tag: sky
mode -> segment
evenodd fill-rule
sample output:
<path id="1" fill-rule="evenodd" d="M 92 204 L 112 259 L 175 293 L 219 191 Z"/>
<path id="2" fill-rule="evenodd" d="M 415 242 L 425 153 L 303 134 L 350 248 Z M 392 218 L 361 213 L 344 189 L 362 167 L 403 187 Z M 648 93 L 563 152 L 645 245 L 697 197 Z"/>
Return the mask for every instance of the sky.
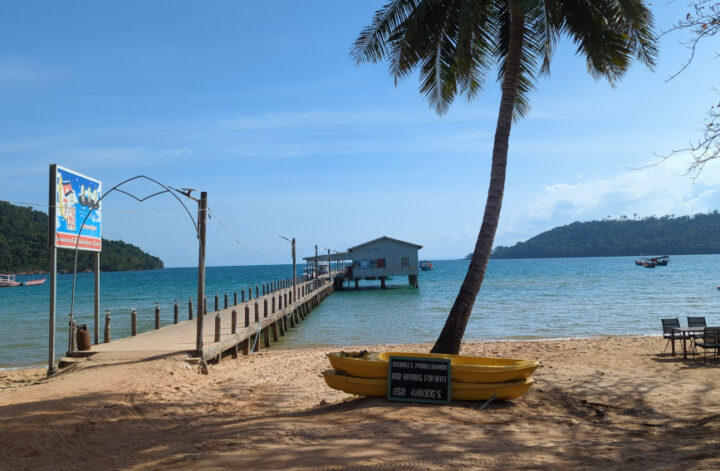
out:
<path id="1" fill-rule="evenodd" d="M 55 163 L 103 181 L 104 192 L 124 180 L 142 174 L 173 187 L 207 190 L 211 216 L 208 226 L 207 264 L 213 266 L 289 263 L 291 245 L 279 236 L 297 239 L 298 256 L 342 249 L 385 235 L 423 245 L 421 259 L 458 259 L 472 250 L 481 222 L 489 179 L 491 151 L 499 100 L 499 85 L 492 79 L 472 103 L 460 98 L 444 116 L 438 116 L 419 93 L 416 75 L 395 84 L 384 63 L 356 65 L 349 55 L 350 46 L 383 1 L 256 1 L 117 1 L 5 2 L 0 26 L 0 199 L 47 212 L 49 164 Z M 505 195 L 495 245 L 510 245 L 562 224 L 621 216 L 684 215 L 712 211 L 720 207 L 720 165 L 711 162 L 695 180 L 684 174 L 690 162 L 684 153 L 658 164 L 659 157 L 698 138 L 704 115 L 718 97 L 712 89 L 720 73 L 717 41 L 702 43 L 691 66 L 671 82 L 667 80 L 689 56 L 683 32 L 662 36 L 656 70 L 635 65 L 615 88 L 593 79 L 567 37 L 560 42 L 549 77 L 541 79 L 531 97 L 531 113 L 512 128 Z M 103 237 L 127 241 L 164 260 L 166 266 L 194 266 L 197 262 L 197 242 L 192 221 L 177 200 L 166 194 L 140 203 L 116 191 L 103 200 Z M 663 30 L 685 14 L 684 2 L 653 2 L 657 28 Z M 141 197 L 159 191 L 155 184 L 136 182 L 123 188 Z M 195 203 L 185 200 L 194 214 Z"/>

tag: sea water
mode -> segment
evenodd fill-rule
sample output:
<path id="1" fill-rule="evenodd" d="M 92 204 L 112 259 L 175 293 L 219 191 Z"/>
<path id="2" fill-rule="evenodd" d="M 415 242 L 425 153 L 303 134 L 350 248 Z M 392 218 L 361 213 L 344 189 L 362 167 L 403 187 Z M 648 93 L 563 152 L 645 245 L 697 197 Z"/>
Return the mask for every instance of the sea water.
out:
<path id="1" fill-rule="evenodd" d="M 660 334 L 662 317 L 679 317 L 683 326 L 687 316 L 706 316 L 709 325 L 720 325 L 719 255 L 672 256 L 668 266 L 650 269 L 636 266 L 630 257 L 491 260 L 464 337 L 468 340 L 516 340 L 618 335 L 647 335 Z M 392 277 L 386 290 L 376 289 L 380 281 L 362 281 L 360 290 L 338 291 L 328 298 L 303 322 L 280 341 L 278 347 L 295 348 L 310 346 L 433 342 L 440 332 L 467 270 L 468 260 L 434 261 L 435 270 L 419 273 L 419 290 L 408 286 L 406 277 Z M 174 300 L 178 299 L 181 320 L 188 318 L 188 298 L 192 297 L 196 310 L 197 274 L 196 268 L 170 268 L 141 272 L 106 272 L 101 275 L 101 334 L 105 310 L 110 310 L 113 339 L 130 335 L 130 309 L 137 308 L 139 332 L 154 328 L 155 302 L 160 305 L 163 326 L 172 322 Z M 0 289 L 0 368 L 42 365 L 47 362 L 49 286 L 48 282 L 41 286 Z M 234 291 L 291 276 L 291 265 L 207 267 L 208 312 L 214 309 L 214 293 L 219 292 L 221 308 L 225 291 L 231 304 Z M 67 315 L 70 311 L 73 275 L 59 275 L 57 309 L 56 354 L 59 358 L 67 349 Z M 77 324 L 87 324 L 92 333 L 93 313 L 93 274 L 78 274 L 74 312 Z"/>

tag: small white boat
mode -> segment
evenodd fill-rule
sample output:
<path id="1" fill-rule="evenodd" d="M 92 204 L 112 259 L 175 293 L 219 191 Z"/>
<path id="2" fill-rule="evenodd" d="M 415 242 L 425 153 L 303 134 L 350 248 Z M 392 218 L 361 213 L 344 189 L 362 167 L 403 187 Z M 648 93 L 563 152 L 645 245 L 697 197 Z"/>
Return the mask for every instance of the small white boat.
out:
<path id="1" fill-rule="evenodd" d="M 16 281 L 15 276 L 15 275 L 4 274 L 0 274 L 0 288 L 3 287 L 14 287 L 21 286 L 21 282 Z"/>

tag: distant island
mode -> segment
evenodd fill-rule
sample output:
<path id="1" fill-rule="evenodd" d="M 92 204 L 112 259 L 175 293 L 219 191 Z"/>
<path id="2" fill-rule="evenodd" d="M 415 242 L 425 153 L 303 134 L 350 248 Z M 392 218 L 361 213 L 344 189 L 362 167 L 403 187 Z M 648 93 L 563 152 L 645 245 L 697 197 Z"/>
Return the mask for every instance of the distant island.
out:
<path id="1" fill-rule="evenodd" d="M 28 207 L 16 206 L 0 200 L 0 273 L 42 273 L 49 272 L 48 231 L 48 214 Z M 146 253 L 136 246 L 124 242 L 103 239 L 103 250 L 100 259 L 102 271 L 120 271 L 158 269 L 164 267 L 162 260 Z M 74 265 L 74 250 L 58 249 L 58 270 L 72 272 Z M 92 253 L 81 251 L 78 258 L 78 271 L 88 271 L 93 269 Z"/>
<path id="2" fill-rule="evenodd" d="M 521 258 L 588 257 L 603 256 L 628 256 L 674 254 L 697 254 L 720 253 L 720 214 L 717 210 L 710 213 L 679 217 L 668 216 L 633 219 L 622 216 L 617 219 L 607 219 L 598 221 L 576 222 L 563 226 L 554 228 L 510 247 L 498 246 L 493 250 L 492 257 L 500 259 Z"/>

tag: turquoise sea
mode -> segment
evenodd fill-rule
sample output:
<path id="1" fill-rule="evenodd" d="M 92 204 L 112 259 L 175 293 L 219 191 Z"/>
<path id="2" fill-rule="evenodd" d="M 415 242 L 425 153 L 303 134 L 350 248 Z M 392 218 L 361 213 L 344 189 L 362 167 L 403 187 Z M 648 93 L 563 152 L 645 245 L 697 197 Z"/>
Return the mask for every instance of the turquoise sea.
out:
<path id="1" fill-rule="evenodd" d="M 720 325 L 720 255 L 671 256 L 669 266 L 650 269 L 635 266 L 631 257 L 500 260 L 491 261 L 465 335 L 466 340 L 508 339 L 512 340 L 619 335 L 642 335 L 659 334 L 661 317 L 680 317 L 684 326 L 688 315 L 706 315 L 709 325 Z M 342 345 L 433 341 L 440 331 L 464 276 L 468 262 L 463 260 L 433 261 L 435 270 L 420 273 L 419 289 L 409 288 L 406 277 L 396 277 L 388 282 L 392 290 L 366 289 L 335 292 L 279 345 L 286 348 L 326 345 Z M 110 272 L 101 274 L 101 312 L 111 310 L 113 339 L 129 335 L 131 308 L 137 308 L 139 331 L 153 329 L 155 303 L 160 303 L 163 325 L 172 322 L 174 299 L 179 301 L 181 319 L 187 319 L 188 297 L 196 297 L 196 268 L 170 268 L 143 272 Z M 0 368 L 46 365 L 47 358 L 49 282 L 41 286 L 0 289 Z M 233 292 L 255 284 L 291 276 L 291 265 L 268 265 L 264 266 L 211 267 L 207 269 L 208 310 L 213 310 L 214 292 L 228 293 L 231 303 Z M 72 275 L 59 275 L 57 315 L 57 358 L 63 356 L 66 346 Z M 91 330 L 93 306 L 93 274 L 79 274 L 74 316 L 79 324 L 87 323 Z M 380 286 L 378 281 L 366 281 L 361 287 Z"/>

